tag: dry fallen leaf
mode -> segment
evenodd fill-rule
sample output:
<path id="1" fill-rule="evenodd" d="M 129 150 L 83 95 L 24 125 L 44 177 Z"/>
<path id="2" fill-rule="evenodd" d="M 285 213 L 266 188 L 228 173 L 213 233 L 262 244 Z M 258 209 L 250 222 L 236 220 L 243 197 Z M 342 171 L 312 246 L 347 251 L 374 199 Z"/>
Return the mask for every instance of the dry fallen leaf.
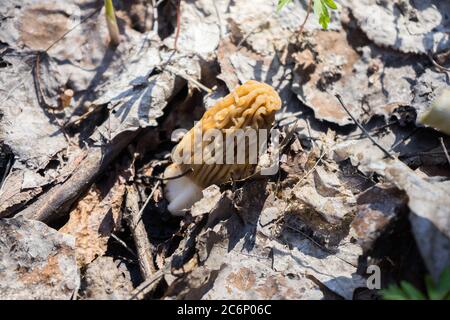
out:
<path id="1" fill-rule="evenodd" d="M 78 265 L 81 267 L 85 266 L 91 262 L 98 256 L 102 256 L 106 251 L 109 238 L 111 234 L 120 223 L 121 209 L 126 187 L 124 180 L 121 176 L 114 176 L 103 185 L 92 186 L 84 197 L 79 200 L 71 211 L 69 221 L 58 231 L 73 235 L 76 240 L 76 253 Z"/>
<path id="2" fill-rule="evenodd" d="M 406 53 L 416 53 L 427 54 L 430 52 L 440 52 L 450 49 L 448 29 L 450 26 L 450 20 L 446 17 L 446 13 L 450 12 L 450 4 L 448 1 L 432 0 L 410 1 L 394 1 L 380 2 L 376 0 L 345 0 L 346 5 L 351 8 L 352 12 L 358 23 L 369 39 L 373 40 L 377 44 L 381 46 L 388 46 Z"/>
<path id="3" fill-rule="evenodd" d="M 411 210 L 410 219 L 413 233 L 425 263 L 432 276 L 437 281 L 444 268 L 450 266 L 450 184 L 447 180 L 443 182 L 429 181 L 420 176 L 407 166 L 398 160 L 392 161 L 380 161 L 369 164 L 368 168 L 386 177 L 387 180 L 394 184 L 400 189 L 405 191 L 409 198 L 408 205 Z"/>
<path id="4" fill-rule="evenodd" d="M 38 221 L 27 220 L 22 218 L 0 219 L 0 271 L 0 299 L 17 300 L 24 299 L 28 300 L 35 299 L 71 299 L 78 289 L 80 284 L 80 278 L 75 259 L 75 239 L 71 236 L 59 232 Z"/>
<path id="5" fill-rule="evenodd" d="M 121 300 L 128 299 L 133 288 L 130 280 L 124 277 L 124 276 L 117 267 L 112 257 L 100 257 L 87 266 L 83 279 L 82 298 L 89 300 L 91 299 L 96 300 Z"/>

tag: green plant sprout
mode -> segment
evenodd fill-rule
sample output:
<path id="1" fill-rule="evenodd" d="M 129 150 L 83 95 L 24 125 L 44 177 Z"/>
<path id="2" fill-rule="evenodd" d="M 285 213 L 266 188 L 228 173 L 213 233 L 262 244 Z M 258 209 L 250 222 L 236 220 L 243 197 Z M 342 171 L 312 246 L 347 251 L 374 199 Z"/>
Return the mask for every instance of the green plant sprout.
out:
<path id="1" fill-rule="evenodd" d="M 105 15 L 108 29 L 110 37 L 110 42 L 111 44 L 116 46 L 118 45 L 120 41 L 119 30 L 116 19 L 114 7 L 112 1 L 113 0 L 104 0 L 105 11 Z"/>
<path id="2" fill-rule="evenodd" d="M 426 294 L 423 293 L 407 281 L 401 281 L 400 286 L 392 284 L 386 289 L 380 291 L 382 295 L 384 300 L 450 300 L 450 268 L 448 267 L 441 273 L 439 281 L 437 285 L 430 276 L 426 276 L 425 281 L 427 292 Z"/>
<path id="3" fill-rule="evenodd" d="M 309 6 L 311 6 L 311 2 L 313 2 L 313 7 L 314 13 L 319 20 L 319 22 L 324 29 L 327 29 L 329 24 L 331 20 L 329 12 L 329 9 L 336 10 L 337 6 L 334 0 L 309 0 Z M 277 10 L 278 12 L 285 6 L 293 0 L 278 0 Z M 311 9 L 308 9 L 308 13 L 309 11 Z"/>

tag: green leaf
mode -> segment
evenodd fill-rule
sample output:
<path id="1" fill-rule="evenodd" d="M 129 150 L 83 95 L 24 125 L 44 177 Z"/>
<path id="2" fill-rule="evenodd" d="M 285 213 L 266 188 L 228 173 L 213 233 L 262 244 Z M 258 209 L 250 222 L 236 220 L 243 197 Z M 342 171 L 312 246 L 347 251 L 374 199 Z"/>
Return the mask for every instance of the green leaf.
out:
<path id="1" fill-rule="evenodd" d="M 400 285 L 403 290 L 410 300 L 426 300 L 426 298 L 422 292 L 421 292 L 417 289 L 411 284 L 410 283 L 405 281 L 401 281 Z"/>
<path id="2" fill-rule="evenodd" d="M 327 9 L 327 4 L 324 2 L 325 0 L 314 0 L 314 5 L 313 10 L 314 8 L 314 13 L 319 20 L 319 22 L 325 30 L 326 28 L 327 30 L 329 24 L 331 20 L 329 14 L 328 7 Z M 327 1 L 331 1 L 330 3 L 334 4 L 331 0 L 327 0 Z"/>
<path id="3" fill-rule="evenodd" d="M 320 19 L 320 18 L 322 15 L 323 10 L 323 6 L 321 0 L 314 0 L 313 8 L 315 16 Z"/>
<path id="4" fill-rule="evenodd" d="M 333 9 L 337 9 L 337 7 L 336 3 L 332 0 L 322 0 L 329 8 Z"/>
<path id="5" fill-rule="evenodd" d="M 293 0 L 279 0 L 277 6 L 277 12 L 278 12 L 285 6 Z"/>
<path id="6" fill-rule="evenodd" d="M 425 278 L 425 283 L 427 290 L 428 296 L 430 300 L 440 300 L 443 298 L 441 293 L 438 292 L 438 290 L 436 290 L 435 284 L 431 276 L 427 275 Z"/>
<path id="7" fill-rule="evenodd" d="M 426 277 L 425 280 L 429 297 L 433 300 L 444 300 L 449 298 L 450 296 L 450 268 L 447 268 L 441 273 L 438 285 L 436 285 L 431 277 L 429 276 Z"/>
<path id="8" fill-rule="evenodd" d="M 450 267 L 446 267 L 442 272 L 440 276 L 439 284 L 439 288 L 443 290 L 446 290 L 449 294 L 450 292 Z"/>
<path id="9" fill-rule="evenodd" d="M 382 295 L 384 300 L 408 300 L 408 298 L 406 294 L 396 285 L 391 284 L 387 289 L 380 290 L 380 292 Z"/>

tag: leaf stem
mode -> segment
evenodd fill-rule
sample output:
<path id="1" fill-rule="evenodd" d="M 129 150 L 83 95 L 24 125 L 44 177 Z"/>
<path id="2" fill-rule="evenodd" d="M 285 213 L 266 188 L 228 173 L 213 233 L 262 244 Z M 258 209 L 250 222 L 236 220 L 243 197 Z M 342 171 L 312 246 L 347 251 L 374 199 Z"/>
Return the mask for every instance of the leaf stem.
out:
<path id="1" fill-rule="evenodd" d="M 108 29 L 110 37 L 110 42 L 112 45 L 117 46 L 118 45 L 120 41 L 120 37 L 119 30 L 116 19 L 114 7 L 112 1 L 113 0 L 104 0 L 105 10 L 105 15 Z"/>

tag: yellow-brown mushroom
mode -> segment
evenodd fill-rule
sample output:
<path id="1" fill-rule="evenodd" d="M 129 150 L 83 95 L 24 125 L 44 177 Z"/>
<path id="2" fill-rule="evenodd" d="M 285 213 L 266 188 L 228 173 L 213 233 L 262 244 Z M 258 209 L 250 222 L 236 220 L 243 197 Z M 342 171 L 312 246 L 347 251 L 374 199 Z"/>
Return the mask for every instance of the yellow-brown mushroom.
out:
<path id="1" fill-rule="evenodd" d="M 251 174 L 255 167 L 255 162 L 250 160 L 250 147 L 255 145 L 259 148 L 261 143 L 267 143 L 267 134 L 262 139 L 258 132 L 268 132 L 274 122 L 275 112 L 281 108 L 281 100 L 276 91 L 269 85 L 255 81 L 247 81 L 219 101 L 203 115 L 202 119 L 186 134 L 176 147 L 171 157 L 179 160 L 168 166 L 164 173 L 166 180 L 165 194 L 170 203 L 168 209 L 173 215 L 181 215 L 197 201 L 202 198 L 202 190 L 213 184 L 220 184 L 235 179 L 241 179 Z M 240 156 L 236 154 L 239 146 L 244 146 L 245 156 L 241 161 L 230 163 L 228 156 L 235 160 Z M 232 137 L 238 131 L 247 133 L 252 131 L 257 133 L 251 135 Z M 219 149 L 223 150 L 223 154 L 215 151 Z M 206 140 L 204 136 L 212 136 Z M 183 175 L 175 179 L 169 178 Z"/>

